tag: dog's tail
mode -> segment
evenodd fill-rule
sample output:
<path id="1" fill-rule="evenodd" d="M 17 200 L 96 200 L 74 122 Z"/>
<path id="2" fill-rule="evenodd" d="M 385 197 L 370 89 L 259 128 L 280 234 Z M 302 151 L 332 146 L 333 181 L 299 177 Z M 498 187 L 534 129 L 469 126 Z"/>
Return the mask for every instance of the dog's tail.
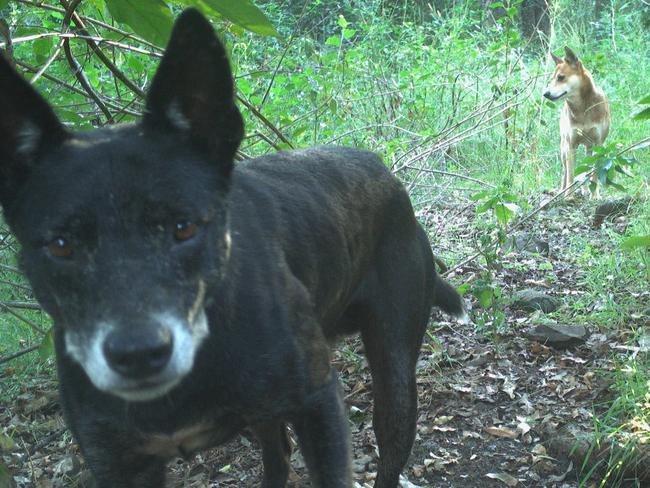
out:
<path id="1" fill-rule="evenodd" d="M 469 319 L 463 299 L 452 285 L 436 274 L 433 292 L 434 296 L 433 304 L 441 309 L 445 312 L 455 317 L 462 323 L 467 323 Z"/>

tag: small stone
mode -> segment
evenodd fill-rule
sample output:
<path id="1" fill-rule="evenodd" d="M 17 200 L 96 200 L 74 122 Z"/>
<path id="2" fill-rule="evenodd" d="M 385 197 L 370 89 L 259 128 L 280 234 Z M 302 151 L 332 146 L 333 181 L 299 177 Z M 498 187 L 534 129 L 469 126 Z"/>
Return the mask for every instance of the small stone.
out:
<path id="1" fill-rule="evenodd" d="M 352 467 L 353 472 L 358 473 L 362 473 L 366 471 L 369 465 L 372 460 L 372 457 L 368 455 L 365 455 L 353 460 Z"/>
<path id="2" fill-rule="evenodd" d="M 69 455 L 64 458 L 55 465 L 54 470 L 54 474 L 56 477 L 60 477 L 64 476 L 71 477 L 75 475 L 80 471 L 81 465 L 79 458 L 73 455 Z"/>
<path id="3" fill-rule="evenodd" d="M 549 256 L 550 250 L 549 243 L 538 238 L 530 234 L 524 233 L 513 236 L 510 240 L 508 240 L 505 247 L 509 250 L 515 250 L 519 252 L 525 252 L 539 254 L 543 256 Z"/>
<path id="4" fill-rule="evenodd" d="M 525 334 L 529 339 L 537 341 L 546 345 L 558 348 L 564 348 L 582 344 L 585 342 L 589 335 L 588 331 L 584 326 L 578 325 L 572 325 L 572 326 L 556 324 L 538 324 Z"/>
<path id="5" fill-rule="evenodd" d="M 632 199 L 629 195 L 622 198 L 605 201 L 596 208 L 594 215 L 593 227 L 597 229 L 601 227 L 604 220 L 609 217 L 615 218 L 614 217 L 628 213 L 629 209 L 632 204 Z"/>
<path id="6" fill-rule="evenodd" d="M 559 308 L 561 304 L 559 300 L 544 293 L 534 290 L 527 289 L 529 290 L 523 290 L 515 294 L 512 306 L 517 309 L 528 311 L 535 311 L 539 310 L 545 313 L 549 313 L 553 312 Z"/>

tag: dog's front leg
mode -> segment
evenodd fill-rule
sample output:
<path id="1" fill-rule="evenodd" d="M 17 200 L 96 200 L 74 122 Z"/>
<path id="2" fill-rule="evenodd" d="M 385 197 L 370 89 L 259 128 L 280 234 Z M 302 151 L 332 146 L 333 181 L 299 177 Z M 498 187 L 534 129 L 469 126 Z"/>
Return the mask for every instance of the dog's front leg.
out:
<path id="1" fill-rule="evenodd" d="M 288 437 L 285 422 L 276 421 L 272 421 L 254 426 L 253 429 L 262 447 L 263 461 L 264 470 L 262 488 L 284 488 L 286 484 L 288 477 L 290 465 L 291 446 Z"/>
<path id="2" fill-rule="evenodd" d="M 82 449 L 87 462 L 96 481 L 96 488 L 164 488 L 166 476 L 165 461 L 157 457 L 134 454 L 122 446 L 115 445 L 108 449 L 94 447 L 90 449 Z"/>
<path id="3" fill-rule="evenodd" d="M 351 465 L 350 438 L 346 413 L 340 394 L 338 380 L 332 367 L 328 383 L 321 388 L 310 397 L 302 412 L 292 423 L 297 434 L 300 447 L 308 468 L 312 485 L 316 488 L 351 488 Z"/>
<path id="4" fill-rule="evenodd" d="M 573 184 L 575 167 L 576 148 L 569 139 L 563 139 L 561 146 L 561 157 L 564 171 L 561 191 L 563 191 L 569 188 Z M 574 193 L 573 188 L 566 193 L 565 197 L 570 198 Z"/>

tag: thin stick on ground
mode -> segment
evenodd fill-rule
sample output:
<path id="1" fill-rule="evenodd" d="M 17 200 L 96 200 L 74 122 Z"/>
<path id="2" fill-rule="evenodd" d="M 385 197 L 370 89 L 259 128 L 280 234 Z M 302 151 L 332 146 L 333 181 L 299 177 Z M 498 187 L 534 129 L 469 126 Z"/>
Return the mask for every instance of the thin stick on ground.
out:
<path id="1" fill-rule="evenodd" d="M 26 348 L 20 351 L 7 355 L 0 357 L 0 365 L 16 359 L 23 356 L 36 350 L 41 346 L 35 345 Z"/>

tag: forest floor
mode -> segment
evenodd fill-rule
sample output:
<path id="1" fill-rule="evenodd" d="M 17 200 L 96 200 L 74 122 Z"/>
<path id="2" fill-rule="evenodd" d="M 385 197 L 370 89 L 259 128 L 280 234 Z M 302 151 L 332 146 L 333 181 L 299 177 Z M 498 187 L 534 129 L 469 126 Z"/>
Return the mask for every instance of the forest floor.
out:
<path id="1" fill-rule="evenodd" d="M 529 338 L 525 331 L 544 318 L 542 312 L 526 312 L 511 306 L 506 298 L 519 289 L 536 288 L 570 308 L 573 298 L 582 296 L 585 270 L 577 261 L 569 241 L 577 235 L 586 236 L 591 244 L 605 252 L 614 245 L 606 232 L 592 228 L 594 204 L 584 201 L 572 205 L 564 204 L 539 214 L 526 229 L 550 244 L 550 256 L 513 251 L 501 257 L 501 268 L 494 276 L 503 294 L 504 321 L 499 327 L 463 325 L 447 320 L 436 311 L 418 364 L 419 414 L 416 442 L 404 474 L 403 487 L 561 487 L 598 486 L 595 481 L 580 485 L 581 468 L 566 457 L 572 446 L 562 446 L 561 428 L 571 426 L 573 431 L 588 432 L 594 428 L 593 414 L 611 395 L 608 373 L 615 367 L 612 358 L 627 348 L 629 331 L 591 329 L 589 339 L 569 348 L 553 348 Z M 91 486 L 79 450 L 65 429 L 52 376 L 33 377 L 12 404 L 0 406 L 0 425 L 11 425 L 15 446 L 3 455 L 19 487 Z M 377 451 L 371 424 L 372 408 L 370 375 L 359 340 L 349 339 L 336 349 L 335 364 L 341 374 L 345 400 L 350 408 L 354 451 L 353 472 L 358 487 L 372 486 L 376 469 Z M 170 487 L 260 486 L 261 459 L 255 438 L 247 431 L 226 445 L 197 455 L 192 460 L 172 462 Z M 306 470 L 297 448 L 292 457 L 292 487 L 308 486 Z M 452 283 L 480 270 L 471 263 L 456 271 Z M 646 311 L 628 319 L 638 327 L 649 325 Z M 608 222 L 609 229 L 615 232 L 624 222 Z M 557 278 L 547 280 L 549 261 Z M 592 307 L 601 306 L 596 298 Z"/>

